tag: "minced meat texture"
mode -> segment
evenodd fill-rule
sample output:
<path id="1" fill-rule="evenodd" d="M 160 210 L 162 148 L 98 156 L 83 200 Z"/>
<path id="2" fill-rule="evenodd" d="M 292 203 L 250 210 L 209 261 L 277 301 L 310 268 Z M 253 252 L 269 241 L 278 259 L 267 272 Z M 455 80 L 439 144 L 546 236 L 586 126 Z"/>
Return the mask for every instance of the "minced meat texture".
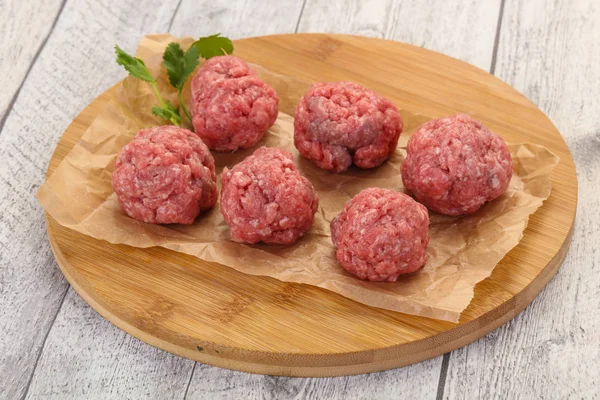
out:
<path id="1" fill-rule="evenodd" d="M 221 80 L 239 78 L 246 76 L 257 76 L 249 67 L 246 61 L 237 57 L 228 55 L 230 56 L 219 56 L 213 57 L 206 61 L 198 71 L 191 83 L 192 102 L 194 103 L 198 100 L 200 95 L 205 88 Z"/>
<path id="2" fill-rule="evenodd" d="M 173 126 L 158 126 L 152 128 L 142 129 L 129 144 L 122 148 L 117 157 L 112 178 L 112 184 L 120 205 L 126 214 L 133 218 L 147 223 L 164 224 L 176 223 L 191 224 L 201 211 L 211 208 L 216 202 L 218 196 L 214 160 L 208 149 L 196 135 L 188 130 Z"/>
<path id="3" fill-rule="evenodd" d="M 439 213 L 453 216 L 471 213 L 477 210 L 487 201 L 493 200 L 506 191 L 512 176 L 512 159 L 506 143 L 498 136 L 494 134 L 480 122 L 464 114 L 431 120 L 422 125 L 408 141 L 407 156 L 402 166 L 402 177 L 404 186 L 414 194 L 416 198 L 432 210 Z"/>
<path id="4" fill-rule="evenodd" d="M 263 242 L 269 244 L 292 244 L 312 226 L 318 205 L 318 197 L 311 183 L 299 173 L 294 164 L 291 153 L 280 149 L 262 147 L 230 170 L 225 168 L 222 175 L 221 211 L 230 229 L 231 237 L 234 241 L 250 243 Z"/>
<path id="5" fill-rule="evenodd" d="M 363 280 L 393 282 L 401 275 L 413 272 L 421 268 L 426 263 L 426 248 L 429 240 L 428 233 L 429 219 L 427 209 L 405 194 L 382 188 L 370 188 L 362 191 L 347 202 L 341 213 L 331 221 L 332 240 L 336 250 L 336 257 L 344 269 Z"/>
<path id="6" fill-rule="evenodd" d="M 312 161 L 321 168 L 335 172 L 343 172 L 352 164 L 362 168 L 373 168 L 379 166 L 391 156 L 395 150 L 403 127 L 402 119 L 397 109 L 391 101 L 378 95 L 373 91 L 351 82 L 338 82 L 336 83 L 318 83 L 312 86 L 301 99 L 296 109 L 294 123 L 294 143 L 302 156 Z"/>
<path id="7" fill-rule="evenodd" d="M 192 84 L 192 122 L 195 131 L 210 149 L 223 152 L 230 152 L 242 148 L 247 148 L 256 144 L 277 119 L 279 99 L 274 89 L 258 78 L 254 72 L 250 70 L 246 62 L 236 57 L 231 56 L 213 57 L 206 62 L 199 70 Z"/>

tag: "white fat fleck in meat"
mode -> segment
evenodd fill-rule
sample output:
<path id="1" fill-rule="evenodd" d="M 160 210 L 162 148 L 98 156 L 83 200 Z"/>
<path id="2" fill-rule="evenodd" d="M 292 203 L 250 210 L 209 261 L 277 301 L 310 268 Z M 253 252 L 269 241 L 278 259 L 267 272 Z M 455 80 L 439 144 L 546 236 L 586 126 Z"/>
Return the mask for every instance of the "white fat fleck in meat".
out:
<path id="1" fill-rule="evenodd" d="M 497 176 L 495 174 L 492 178 L 491 183 L 492 188 L 497 189 L 499 187 L 500 183 L 500 182 Z"/>
<path id="2" fill-rule="evenodd" d="M 288 217 L 284 217 L 279 221 L 279 225 L 282 227 L 285 227 L 288 223 L 290 220 L 290 218 Z"/>

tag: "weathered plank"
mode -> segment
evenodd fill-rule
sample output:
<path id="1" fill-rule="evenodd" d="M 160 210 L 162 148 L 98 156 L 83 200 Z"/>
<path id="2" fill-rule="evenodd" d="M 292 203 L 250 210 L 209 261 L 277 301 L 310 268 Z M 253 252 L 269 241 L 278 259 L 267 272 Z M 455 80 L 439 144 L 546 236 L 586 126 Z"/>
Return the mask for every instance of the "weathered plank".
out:
<path id="1" fill-rule="evenodd" d="M 253 375 L 234 371 L 222 370 L 200 364 L 196 365 L 192 380 L 186 398 L 191 399 L 246 399 L 250 400 L 291 399 L 330 399 L 334 400 L 357 399 L 365 400 L 376 399 L 435 399 L 438 384 L 440 357 L 413 366 L 377 373 L 346 377 L 326 378 L 295 378 Z"/>
<path id="2" fill-rule="evenodd" d="M 0 306 L 0 397 L 9 399 L 22 397 L 26 391 L 48 333 L 64 298 L 68 286 L 55 264 L 46 238 L 43 213 L 34 196 L 37 188 L 43 180 L 47 163 L 59 137 L 75 115 L 98 94 L 105 90 L 125 74 L 113 61 L 112 44 L 119 43 L 125 48 L 132 50 L 142 35 L 147 32 L 166 30 L 176 5 L 154 1 L 141 8 L 138 1 L 112 3 L 74 1 L 66 4 L 53 32 L 39 56 L 20 92 L 0 134 L 0 157 L 3 161 L 0 172 Z M 32 383 L 36 389 L 52 390 L 53 384 L 64 369 L 63 361 L 58 356 L 49 370 L 41 369 Z M 33 3 L 24 2 L 21 7 L 15 8 L 16 19 L 40 17 L 40 13 L 32 11 Z M 82 327 L 74 322 L 70 330 L 75 336 Z M 71 375 L 73 386 L 88 384 Z M 45 18 L 28 22 L 33 26 L 45 23 Z M 9 71 L 2 68 L 0 76 L 6 76 Z M 72 345 L 68 338 L 63 344 L 67 348 Z M 133 374 L 130 379 L 140 379 Z"/>
<path id="3" fill-rule="evenodd" d="M 45 42 L 64 3 L 62 0 L 22 0 L 18 1 L 6 1 L 1 3 L 0 22 L 0 67 L 0 86 L 2 90 L 0 94 L 0 130 L 7 110 L 15 100 L 21 85 L 26 77 L 31 65 L 35 60 Z"/>
<path id="4" fill-rule="evenodd" d="M 496 27 L 500 8 L 500 0 L 471 1 L 454 2 L 439 0 L 381 1 L 307 0 L 304 12 L 299 24 L 298 32 L 323 32 L 346 33 L 390 39 L 405 42 L 443 53 L 473 64 L 485 70 L 489 70 L 491 64 Z"/>
<path id="5" fill-rule="evenodd" d="M 600 6 L 595 1 L 516 1 L 506 0 L 497 57 L 496 74 L 522 92 L 546 112 L 563 134 L 572 151 L 578 170 L 579 192 L 579 209 L 572 246 L 565 262 L 552 282 L 524 312 L 508 324 L 473 344 L 451 354 L 445 393 L 446 398 L 598 398 L 600 381 L 600 317 L 598 313 L 600 253 L 597 248 L 600 241 L 600 202 L 598 198 L 600 162 L 600 121 L 597 116 L 600 105 L 600 69 L 593 67 L 600 63 L 600 24 Z"/>
<path id="6" fill-rule="evenodd" d="M 146 344 L 121 331 L 102 318 L 93 310 L 73 290 L 69 290 L 66 299 L 47 340 L 28 394 L 28 398 L 53 399 L 78 398 L 109 399 L 122 398 L 182 399 L 194 362 L 167 353 Z"/>
<path id="7" fill-rule="evenodd" d="M 183 0 L 175 17 L 170 32 L 175 35 L 182 36 L 201 36 L 213 34 L 218 32 L 233 39 L 279 33 L 291 33 L 295 31 L 302 8 L 302 1 L 294 0 L 263 1 L 257 0 L 219 0 L 207 2 L 201 2 L 189 0 Z"/>

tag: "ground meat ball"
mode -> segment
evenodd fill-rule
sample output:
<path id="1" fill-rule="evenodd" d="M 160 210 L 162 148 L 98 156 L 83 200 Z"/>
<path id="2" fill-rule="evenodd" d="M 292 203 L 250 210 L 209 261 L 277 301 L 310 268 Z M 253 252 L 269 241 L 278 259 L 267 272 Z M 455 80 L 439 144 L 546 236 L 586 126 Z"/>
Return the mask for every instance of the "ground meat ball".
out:
<path id="1" fill-rule="evenodd" d="M 402 178 L 405 187 L 414 193 L 417 199 L 436 212 L 453 216 L 471 213 L 479 209 L 485 202 L 497 198 L 508 188 L 512 175 L 512 159 L 506 143 L 479 122 L 464 114 L 432 120 L 422 125 L 408 141 L 407 156 L 402 167 Z"/>
<path id="2" fill-rule="evenodd" d="M 343 211 L 331 222 L 332 241 L 336 249 L 336 257 L 342 266 L 349 272 L 363 280 L 395 282 L 401 274 L 414 272 L 422 267 L 426 260 L 426 248 L 429 240 L 428 233 L 429 218 L 426 208 L 405 194 L 381 188 L 370 188 L 362 191 L 345 204 Z"/>
<path id="3" fill-rule="evenodd" d="M 174 223 L 191 224 L 201 211 L 211 208 L 216 202 L 218 195 L 214 160 L 208 149 L 196 135 L 188 130 L 173 126 L 160 126 L 141 130 L 129 144 L 122 148 L 117 157 L 112 178 L 112 184 L 120 205 L 124 212 L 131 217 L 148 223 L 167 224 Z"/>
<path id="4" fill-rule="evenodd" d="M 202 139 L 210 149 L 225 152 L 253 146 L 257 143 L 276 120 L 278 112 L 278 97 L 274 89 L 261 80 L 251 71 L 243 60 L 230 56 L 212 58 L 200 69 L 192 84 L 192 121 L 195 131 Z"/>
<path id="5" fill-rule="evenodd" d="M 222 176 L 221 211 L 227 224 L 229 225 L 232 239 L 239 242 L 256 243 L 261 241 L 268 244 L 291 244 L 311 228 L 318 205 L 318 198 L 311 183 L 296 170 L 291 153 L 280 149 L 261 147 L 243 161 L 229 170 L 225 167 Z"/>
<path id="6" fill-rule="evenodd" d="M 199 96 L 204 89 L 214 83 L 223 79 L 227 79 L 238 78 L 246 76 L 257 76 L 249 67 L 246 61 L 234 56 L 216 56 L 206 61 L 198 71 L 192 82 L 191 86 L 192 102 L 194 103 L 198 100 Z"/>
<path id="7" fill-rule="evenodd" d="M 345 171 L 352 163 L 361 168 L 372 168 L 381 165 L 395 151 L 403 126 L 401 116 L 392 102 L 357 84 L 350 82 L 340 82 L 336 83 L 318 83 L 312 86 L 300 101 L 296 109 L 294 124 L 294 142 L 301 155 L 312 161 L 321 168 L 336 172 Z"/>

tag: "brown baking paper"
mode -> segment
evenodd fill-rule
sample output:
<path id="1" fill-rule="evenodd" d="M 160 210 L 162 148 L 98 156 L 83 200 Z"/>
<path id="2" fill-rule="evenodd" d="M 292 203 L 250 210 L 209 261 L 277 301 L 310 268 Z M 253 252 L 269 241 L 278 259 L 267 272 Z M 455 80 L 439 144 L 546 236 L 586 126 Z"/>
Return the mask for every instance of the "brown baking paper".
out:
<path id="1" fill-rule="evenodd" d="M 274 87 L 281 98 L 279 118 L 260 143 L 253 148 L 230 154 L 214 153 L 218 175 L 224 166 L 233 166 L 262 145 L 282 148 L 292 152 L 298 169 L 313 183 L 319 195 L 320 203 L 312 229 L 292 246 L 246 245 L 230 241 L 228 228 L 219 212 L 219 204 L 199 217 L 193 225 L 150 225 L 129 218 L 121 211 L 111 186 L 111 174 L 117 153 L 141 128 L 161 124 L 149 111 L 156 101 L 148 83 L 128 77 L 119 85 L 114 96 L 51 176 L 39 190 L 38 197 L 45 210 L 60 224 L 81 233 L 113 243 L 141 247 L 160 246 L 233 268 L 246 274 L 270 276 L 282 281 L 302 283 L 321 287 L 367 305 L 406 313 L 455 322 L 472 299 L 475 285 L 490 275 L 496 264 L 519 242 L 530 216 L 551 193 L 550 174 L 559 159 L 543 147 L 531 144 L 511 145 L 515 173 L 507 192 L 472 215 L 456 218 L 431 214 L 428 260 L 424 268 L 393 283 L 376 283 L 360 281 L 344 271 L 336 260 L 330 237 L 329 222 L 339 213 L 346 201 L 363 189 L 375 186 L 401 191 L 400 165 L 405 154 L 404 147 L 411 132 L 429 118 L 402 111 L 405 127 L 398 149 L 388 162 L 376 169 L 360 170 L 353 167 L 345 173 L 333 174 L 322 170 L 300 157 L 293 145 L 293 111 L 297 101 L 311 84 L 298 79 L 282 76 L 255 66 L 261 77 Z M 187 49 L 192 39 L 177 39 L 167 35 L 154 35 L 143 38 L 136 55 L 143 59 L 153 75 L 157 76 L 161 93 L 177 105 L 176 91 L 168 85 L 165 70 L 160 66 L 162 53 L 169 42 L 177 40 Z M 185 93 L 189 102 L 189 86 Z"/>

